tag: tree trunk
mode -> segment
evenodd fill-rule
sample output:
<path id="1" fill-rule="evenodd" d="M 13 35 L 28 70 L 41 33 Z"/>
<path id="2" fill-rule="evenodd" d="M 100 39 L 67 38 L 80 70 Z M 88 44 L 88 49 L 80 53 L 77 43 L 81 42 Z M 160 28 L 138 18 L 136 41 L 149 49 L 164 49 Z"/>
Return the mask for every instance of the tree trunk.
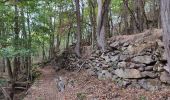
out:
<path id="1" fill-rule="evenodd" d="M 133 9 L 133 10 L 129 7 L 129 0 L 123 0 L 124 5 L 125 5 L 129 12 L 134 21 L 133 20 L 134 24 L 133 23 L 134 27 L 134 28 L 136 32 L 141 32 L 140 25 L 139 21 L 138 20 L 137 15 L 134 10 L 133 12 L 134 9 L 135 11 L 136 7 L 136 0 L 132 1 Z"/>
<path id="2" fill-rule="evenodd" d="M 27 19 L 28 33 L 28 49 L 31 50 L 31 40 L 32 42 L 31 35 L 30 22 L 30 21 L 29 17 L 30 19 L 28 8 L 27 9 Z M 28 67 L 27 71 L 28 71 L 27 79 L 29 80 L 29 78 L 32 82 L 31 69 L 31 54 L 29 51 L 28 60 Z"/>
<path id="3" fill-rule="evenodd" d="M 97 38 L 97 42 L 99 49 L 101 49 L 104 53 L 105 49 L 105 37 L 106 31 L 105 30 L 105 26 L 107 23 L 107 22 L 106 18 L 108 14 L 108 8 L 111 0 L 105 0 L 103 4 L 102 0 L 97 0 L 98 2 L 98 8 L 97 23 L 97 29 L 96 34 Z"/>
<path id="4" fill-rule="evenodd" d="M 170 0 L 161 0 L 161 17 L 162 21 L 163 35 L 163 39 L 165 47 L 165 52 L 167 57 L 168 65 L 167 63 L 168 69 L 169 74 L 170 72 Z"/>
<path id="5" fill-rule="evenodd" d="M 15 36 L 14 39 L 15 37 L 14 42 L 15 51 L 18 51 L 19 47 L 19 19 L 18 6 L 17 5 L 18 1 L 16 0 L 15 1 L 15 16 L 14 20 L 15 24 L 14 27 L 15 25 L 14 30 Z M 11 99 L 13 100 L 13 98 L 15 91 L 15 82 L 17 79 L 18 74 L 19 62 L 19 54 L 17 54 L 16 56 L 15 54 L 14 61 L 13 76 L 13 80 L 12 78 L 11 83 L 12 86 L 11 89 L 12 87 L 11 92 Z"/>
<path id="6" fill-rule="evenodd" d="M 88 0 L 89 5 L 90 9 L 90 19 L 92 26 L 92 30 L 91 34 L 92 32 L 91 37 L 91 44 L 94 49 L 95 40 L 96 41 L 95 37 L 96 31 L 96 15 L 95 10 L 96 6 L 95 2 L 96 4 L 96 0 Z"/>
<path id="7" fill-rule="evenodd" d="M 122 4 L 124 4 L 123 7 L 122 15 L 124 24 L 124 29 L 123 33 L 126 34 L 128 34 L 128 26 L 129 28 L 128 21 L 128 13 L 127 15 L 128 9 L 126 7 L 125 3 Z"/>
<path id="8" fill-rule="evenodd" d="M 75 0 L 76 4 L 76 10 L 77 24 L 77 33 L 76 31 L 77 37 L 76 35 L 77 41 L 75 49 L 75 52 L 79 58 L 81 56 L 80 53 L 80 41 L 81 29 L 80 30 L 81 26 L 80 20 L 81 22 L 80 15 L 80 9 L 79 0 Z"/>
<path id="9" fill-rule="evenodd" d="M 12 87 L 10 88 L 12 88 L 10 92 L 10 98 L 13 100 L 14 94 L 14 81 L 15 83 L 14 78 L 11 65 L 10 59 L 8 57 L 4 58 L 6 59 L 5 63 L 6 61 L 7 72 L 8 70 L 8 75 L 12 84 Z"/>

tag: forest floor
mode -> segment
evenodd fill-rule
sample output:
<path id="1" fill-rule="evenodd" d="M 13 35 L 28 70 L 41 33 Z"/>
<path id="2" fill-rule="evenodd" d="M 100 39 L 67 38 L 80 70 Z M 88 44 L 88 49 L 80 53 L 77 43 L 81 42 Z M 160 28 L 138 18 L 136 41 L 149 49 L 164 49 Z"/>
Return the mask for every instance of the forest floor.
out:
<path id="1" fill-rule="evenodd" d="M 63 69 L 58 72 L 55 72 L 53 68 L 49 66 L 46 67 L 40 70 L 42 74 L 39 79 L 34 82 L 34 83 L 27 92 L 27 94 L 24 100 L 170 100 L 170 91 L 169 89 L 165 90 L 150 92 L 152 91 L 146 91 L 142 89 L 134 89 L 126 88 L 128 89 L 121 88 L 115 85 L 113 81 L 105 80 L 99 80 L 94 76 L 89 76 L 83 68 L 80 72 L 75 71 L 73 72 L 68 71 Z M 63 92 L 59 92 L 57 88 L 57 86 L 55 80 L 57 76 L 59 76 L 63 77 L 63 81 L 65 82 L 65 89 Z"/>

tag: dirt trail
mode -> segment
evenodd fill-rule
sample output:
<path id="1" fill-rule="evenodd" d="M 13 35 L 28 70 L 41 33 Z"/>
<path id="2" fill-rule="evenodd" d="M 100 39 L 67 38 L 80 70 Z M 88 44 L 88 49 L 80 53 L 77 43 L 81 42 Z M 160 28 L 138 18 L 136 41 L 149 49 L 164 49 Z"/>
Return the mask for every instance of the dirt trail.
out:
<path id="1" fill-rule="evenodd" d="M 170 97 L 170 91 L 169 89 L 165 90 L 150 92 L 151 91 L 146 91 L 142 89 L 134 89 L 130 88 L 126 89 L 121 88 L 115 85 L 113 81 L 109 81 L 109 80 L 102 81 L 98 80 L 95 76 L 89 76 L 84 69 L 79 72 L 70 72 L 65 70 L 61 70 L 57 73 L 49 66 L 40 70 L 42 73 L 41 77 L 33 84 L 29 90 L 28 89 L 27 96 L 23 99 L 26 100 L 167 100 L 167 97 Z M 54 80 L 57 77 L 55 76 L 59 76 L 63 77 L 66 85 L 64 92 L 59 92 L 57 88 L 56 84 Z"/>
<path id="2" fill-rule="evenodd" d="M 58 99 L 57 98 L 57 92 L 55 82 L 54 80 L 56 72 L 50 67 L 49 66 L 43 69 L 40 69 L 40 70 L 42 74 L 39 79 L 35 81 L 35 82 L 28 91 L 27 94 L 27 96 L 23 99 L 26 100 L 60 100 Z"/>

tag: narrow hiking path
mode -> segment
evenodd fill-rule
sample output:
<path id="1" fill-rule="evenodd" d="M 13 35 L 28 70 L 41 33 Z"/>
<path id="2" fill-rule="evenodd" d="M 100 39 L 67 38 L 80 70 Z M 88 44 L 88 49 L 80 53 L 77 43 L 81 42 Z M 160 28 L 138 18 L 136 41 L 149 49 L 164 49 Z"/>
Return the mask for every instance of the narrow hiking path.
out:
<path id="1" fill-rule="evenodd" d="M 98 80 L 95 76 L 89 76 L 85 70 L 81 70 L 80 72 L 74 71 L 76 72 L 71 72 L 64 70 L 60 70 L 60 71 L 56 73 L 52 67 L 48 66 L 40 70 L 42 74 L 39 79 L 34 82 L 34 83 L 27 92 L 27 94 L 24 100 L 168 100 L 167 97 L 170 97 L 170 92 L 168 89 L 166 90 L 150 92 L 151 91 L 146 91 L 142 89 L 132 89 L 128 88 L 128 89 L 121 88 L 115 85 L 113 81 L 109 81 L 109 80 L 102 81 Z M 66 86 L 64 92 L 59 92 L 56 85 L 55 80 L 55 79 L 58 76 L 64 77 L 63 78 Z"/>
<path id="2" fill-rule="evenodd" d="M 46 67 L 42 69 L 40 69 L 40 71 L 42 74 L 39 79 L 35 81 L 35 82 L 28 91 L 27 94 L 27 96 L 23 99 L 26 100 L 55 100 L 56 98 L 57 92 L 54 79 L 55 78 L 55 74 L 56 74 L 54 70 L 49 66 L 47 67 Z"/>

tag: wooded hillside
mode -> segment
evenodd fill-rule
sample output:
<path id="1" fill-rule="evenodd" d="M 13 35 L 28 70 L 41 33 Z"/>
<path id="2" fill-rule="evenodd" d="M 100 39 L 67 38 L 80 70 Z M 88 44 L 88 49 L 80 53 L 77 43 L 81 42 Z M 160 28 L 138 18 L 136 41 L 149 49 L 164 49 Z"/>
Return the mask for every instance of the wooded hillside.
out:
<path id="1" fill-rule="evenodd" d="M 41 76 L 40 74 L 46 76 L 52 69 L 56 71 L 56 76 L 62 70 L 75 71 L 77 75 L 82 71 L 88 73 L 92 76 L 96 76 L 100 80 L 104 79 L 116 81 L 118 85 L 120 85 L 124 88 L 129 86 L 136 87 L 140 86 L 142 89 L 154 91 L 162 89 L 170 84 L 170 25 L 170 0 L 0 0 L 0 88 L 5 98 L 11 100 L 20 98 L 19 94 L 28 90 L 29 86 Z M 53 79 L 55 72 L 49 75 Z M 62 80 L 60 76 L 57 82 Z M 44 72 L 43 68 L 44 68 L 48 71 Z M 137 86 L 133 86 L 134 83 Z M 47 99 L 43 98 L 41 99 L 45 100 Z"/>

